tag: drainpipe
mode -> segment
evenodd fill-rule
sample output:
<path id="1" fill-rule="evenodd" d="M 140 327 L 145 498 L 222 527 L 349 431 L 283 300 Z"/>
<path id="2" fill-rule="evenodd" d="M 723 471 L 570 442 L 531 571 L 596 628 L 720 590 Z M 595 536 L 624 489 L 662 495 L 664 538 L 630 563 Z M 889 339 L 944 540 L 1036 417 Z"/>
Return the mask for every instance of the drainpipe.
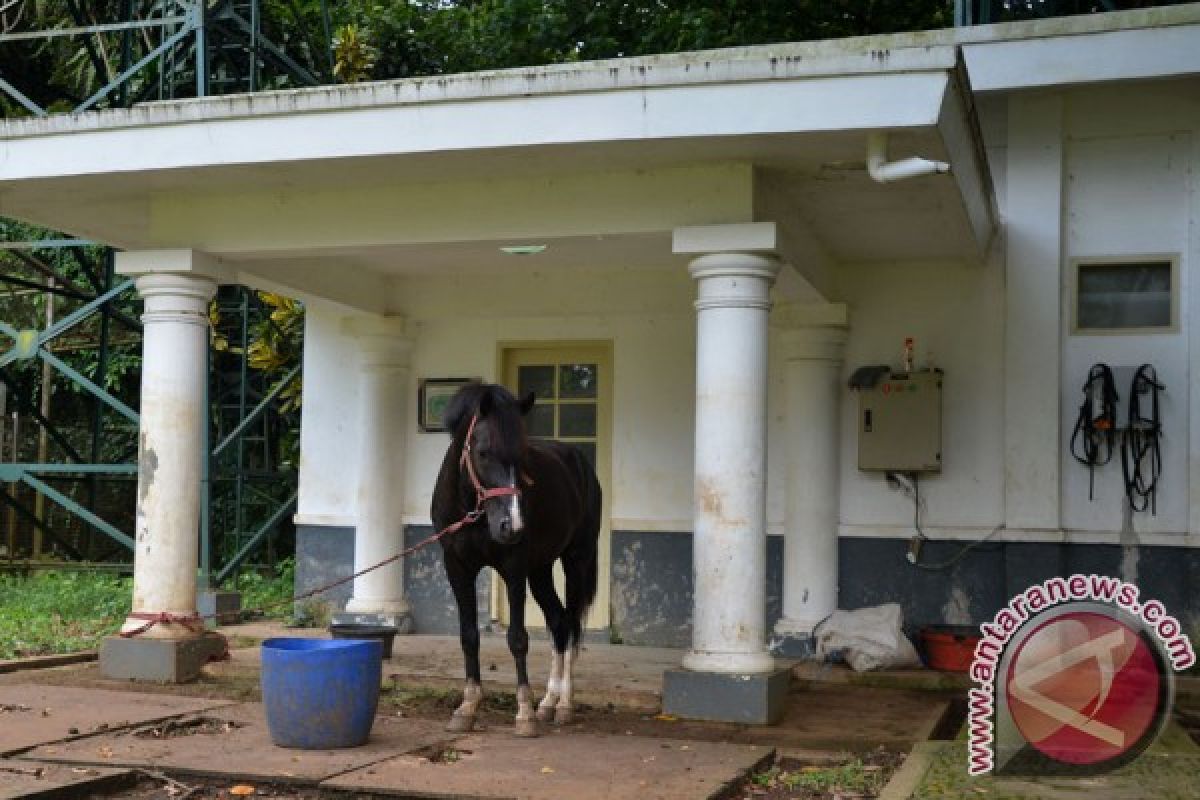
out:
<path id="1" fill-rule="evenodd" d="M 950 172 L 950 166 L 947 162 L 935 161 L 917 157 L 912 157 L 892 162 L 887 162 L 887 133 L 882 131 L 868 133 L 867 148 L 867 171 L 872 179 L 880 183 L 888 183 L 914 177 Z"/>

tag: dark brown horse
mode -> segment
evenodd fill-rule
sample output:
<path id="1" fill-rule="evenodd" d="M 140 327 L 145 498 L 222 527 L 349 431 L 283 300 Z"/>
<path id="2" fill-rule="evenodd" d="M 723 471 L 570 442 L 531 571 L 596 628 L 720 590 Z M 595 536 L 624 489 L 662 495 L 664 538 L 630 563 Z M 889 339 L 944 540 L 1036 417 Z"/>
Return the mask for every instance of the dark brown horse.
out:
<path id="1" fill-rule="evenodd" d="M 482 567 L 491 566 L 504 578 L 509 606 L 508 643 L 516 663 L 517 683 L 516 735 L 536 736 L 538 719 L 567 723 L 573 715 L 572 666 L 578 651 L 584 617 L 595 595 L 597 583 L 597 551 L 602 509 L 601 489 L 591 465 L 577 449 L 555 441 L 527 440 L 523 419 L 535 402 L 532 394 L 520 402 L 502 386 L 471 383 L 457 393 L 446 410 L 445 423 L 452 436 L 434 491 L 431 515 L 435 528 L 440 530 L 476 511 L 476 517 L 460 530 L 441 539 L 445 569 L 456 598 L 467 681 L 462 701 L 447 728 L 459 732 L 472 729 L 482 697 L 477 617 L 476 578 Z M 553 645 L 552 664 L 546 693 L 535 714 L 527 670 L 528 637 L 524 621 L 526 583 L 544 614 Z M 553 565 L 560 560 L 565 579 L 565 606 L 554 586 Z"/>

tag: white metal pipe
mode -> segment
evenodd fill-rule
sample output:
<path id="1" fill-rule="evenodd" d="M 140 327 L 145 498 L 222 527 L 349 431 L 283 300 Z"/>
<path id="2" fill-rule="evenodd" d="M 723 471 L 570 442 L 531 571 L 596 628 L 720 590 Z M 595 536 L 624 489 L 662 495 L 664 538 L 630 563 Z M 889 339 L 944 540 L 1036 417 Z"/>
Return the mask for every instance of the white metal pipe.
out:
<path id="1" fill-rule="evenodd" d="M 916 157 L 907 158 L 891 162 L 887 162 L 887 133 L 883 131 L 875 131 L 868 134 L 867 147 L 867 171 L 872 179 L 880 183 L 889 183 L 909 178 L 935 174 L 949 173 L 951 169 L 949 163 Z"/>
<path id="2" fill-rule="evenodd" d="M 202 427 L 205 423 L 204 403 L 209 332 L 208 306 L 217 286 L 210 278 L 182 274 L 160 273 L 140 276 L 135 284 L 144 300 L 138 488 L 135 525 L 136 533 L 132 611 L 139 613 L 167 613 L 186 616 L 196 612 Z M 197 634 L 181 624 L 157 624 L 141 635 L 151 638 L 187 638 Z M 144 627 L 144 620 L 129 618 L 122 630 Z"/>
<path id="3" fill-rule="evenodd" d="M 689 670 L 728 673 L 759 673 L 771 671 L 775 664 L 765 648 L 765 553 L 766 405 L 769 290 L 780 265 L 773 256 L 742 253 L 721 253 L 701 256 L 693 261 L 689 271 L 698 284 L 696 416 L 695 424 L 694 575 L 693 648 L 682 661 Z"/>

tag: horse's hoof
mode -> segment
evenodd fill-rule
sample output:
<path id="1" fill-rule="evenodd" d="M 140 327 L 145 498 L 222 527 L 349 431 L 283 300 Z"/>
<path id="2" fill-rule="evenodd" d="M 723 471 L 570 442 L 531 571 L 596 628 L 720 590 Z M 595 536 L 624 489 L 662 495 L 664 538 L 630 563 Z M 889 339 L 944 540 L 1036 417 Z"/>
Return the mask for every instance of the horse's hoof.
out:
<path id="1" fill-rule="evenodd" d="M 464 733 L 469 732 L 473 729 L 475 720 L 473 716 L 454 714 L 446 726 L 446 731 L 456 733 Z"/>
<path id="2" fill-rule="evenodd" d="M 524 738 L 532 738 L 538 736 L 538 727 L 536 718 L 516 720 L 514 731 L 516 736 Z"/>
<path id="3" fill-rule="evenodd" d="M 539 721 L 546 723 L 554 721 L 556 714 L 555 708 L 552 706 L 546 706 L 537 708 L 536 716 Z"/>
<path id="4" fill-rule="evenodd" d="M 572 708 L 564 707 L 555 708 L 554 719 L 555 724 L 560 725 L 567 725 L 574 721 L 574 711 Z"/>

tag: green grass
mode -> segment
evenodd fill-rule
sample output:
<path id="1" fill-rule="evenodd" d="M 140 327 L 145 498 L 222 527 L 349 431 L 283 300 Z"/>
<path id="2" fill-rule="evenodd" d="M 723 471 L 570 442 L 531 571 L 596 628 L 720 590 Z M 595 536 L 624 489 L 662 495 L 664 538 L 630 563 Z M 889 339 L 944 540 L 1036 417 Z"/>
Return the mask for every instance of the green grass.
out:
<path id="1" fill-rule="evenodd" d="M 271 574 L 264 574 L 250 569 L 240 573 L 226 583 L 225 587 L 241 593 L 241 608 L 248 611 L 263 609 L 265 616 L 273 618 L 287 618 L 293 615 L 292 599 L 294 591 L 295 559 L 290 557 L 279 561 Z"/>
<path id="2" fill-rule="evenodd" d="M 26 576 L 0 574 L 0 658 L 5 659 L 38 655 L 75 652 L 95 648 L 103 636 L 116 632 L 131 606 L 131 579 L 110 574 L 64 571 L 60 572 L 39 572 Z"/>
<path id="3" fill-rule="evenodd" d="M 94 649 L 102 638 L 117 631 L 131 607 L 132 579 L 109 574 L 65 570 L 38 572 L 28 575 L 0 574 L 0 659 L 73 652 Z M 283 560 L 268 575 L 248 570 L 229 582 L 229 587 L 242 592 L 243 609 L 266 608 L 267 616 L 281 618 L 291 617 L 294 579 L 294 559 Z"/>
<path id="4" fill-rule="evenodd" d="M 795 770 L 786 770 L 776 766 L 752 776 L 750 781 L 755 785 L 768 788 L 781 787 L 791 791 L 802 790 L 813 792 L 832 792 L 835 796 L 845 793 L 858 797 L 876 794 L 884 783 L 885 773 L 875 766 L 865 765 L 856 758 L 844 764 L 825 767 L 805 767 Z"/>

